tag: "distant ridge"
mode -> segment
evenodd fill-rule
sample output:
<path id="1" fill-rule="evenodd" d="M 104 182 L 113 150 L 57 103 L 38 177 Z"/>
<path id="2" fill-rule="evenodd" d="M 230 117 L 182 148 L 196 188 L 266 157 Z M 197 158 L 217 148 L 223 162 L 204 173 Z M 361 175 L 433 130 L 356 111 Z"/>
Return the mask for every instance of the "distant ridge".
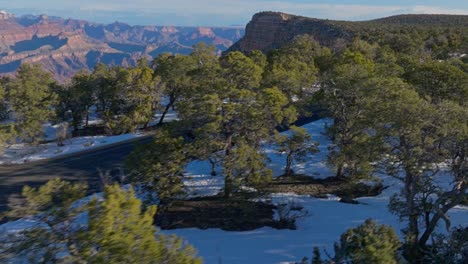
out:
<path id="1" fill-rule="evenodd" d="M 5 11 L 0 11 L 0 74 L 13 74 L 21 63 L 39 63 L 47 70 L 54 74 L 55 78 L 61 81 L 65 81 L 81 69 L 92 69 L 97 63 L 102 62 L 106 64 L 127 66 L 135 64 L 136 60 L 142 57 L 152 58 L 164 52 L 189 54 L 193 45 L 202 42 L 215 46 L 219 54 L 243 36 L 245 29 L 237 27 L 184 27 L 162 26 L 132 26 L 119 22 L 106 25 L 94 23 L 82 20 L 66 19 L 44 15 L 35 16 L 31 15 L 18 17 Z"/>
<path id="2" fill-rule="evenodd" d="M 376 19 L 368 21 L 369 22 L 381 23 L 399 25 L 405 25 L 428 26 L 433 26 L 456 27 L 468 27 L 468 15 L 457 15 L 435 14 L 403 14 L 401 15 L 397 15 Z"/>

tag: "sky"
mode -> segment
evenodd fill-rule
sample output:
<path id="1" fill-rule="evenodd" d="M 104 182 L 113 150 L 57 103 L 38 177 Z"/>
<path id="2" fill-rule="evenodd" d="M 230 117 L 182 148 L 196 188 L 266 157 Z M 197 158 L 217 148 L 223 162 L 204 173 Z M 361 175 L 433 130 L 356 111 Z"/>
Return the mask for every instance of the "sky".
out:
<path id="1" fill-rule="evenodd" d="M 292 14 L 325 19 L 352 20 L 367 20 L 391 15 L 412 13 L 423 14 L 459 14 L 468 15 L 468 0 L 395 0 L 391 1 L 369 0 L 237 0 L 0 0 L 0 8 L 17 15 L 32 14 L 44 14 L 66 18 L 83 19 L 99 23 L 111 23 L 117 21 L 135 25 L 165 25 L 188 26 L 217 26 L 246 25 L 253 15 L 260 11 L 279 11 Z"/>

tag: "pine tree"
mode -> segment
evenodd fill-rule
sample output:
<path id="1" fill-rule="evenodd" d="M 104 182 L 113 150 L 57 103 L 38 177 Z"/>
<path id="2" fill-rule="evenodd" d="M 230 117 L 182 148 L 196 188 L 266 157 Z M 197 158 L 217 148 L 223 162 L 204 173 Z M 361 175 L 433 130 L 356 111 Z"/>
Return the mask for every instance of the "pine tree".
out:
<path id="1" fill-rule="evenodd" d="M 261 70 L 250 58 L 238 52 L 229 54 L 222 58 L 218 63 L 205 53 L 198 51 L 192 55 L 197 61 L 206 62 L 199 65 L 192 75 L 196 92 L 191 97 L 181 100 L 178 104 L 179 116 L 184 127 L 193 134 L 194 145 L 206 148 L 201 152 L 203 159 L 219 160 L 226 178 L 224 191 L 227 197 L 231 196 L 240 183 L 255 185 L 270 180 L 271 174 L 266 168 L 265 159 L 262 153 L 258 153 L 260 149 L 261 141 L 271 139 L 277 126 L 284 124 L 288 125 L 296 119 L 296 112 L 294 107 L 289 106 L 287 97 L 277 88 L 260 88 Z M 204 77 L 205 72 L 210 75 L 210 79 Z M 263 181 L 260 174 L 264 174 Z"/>
<path id="2" fill-rule="evenodd" d="M 368 218 L 364 223 L 355 228 L 351 228 L 341 235 L 339 244 L 335 244 L 335 257 L 334 261 L 338 263 L 355 263 L 366 264 L 383 263 L 394 264 L 398 263 L 396 252 L 400 245 L 398 238 L 392 227 L 384 225 L 379 225 L 374 221 Z"/>
<path id="3" fill-rule="evenodd" d="M 191 81 L 190 72 L 195 69 L 195 62 L 191 56 L 180 55 L 160 54 L 153 62 L 155 69 L 155 75 L 159 77 L 163 85 L 162 94 L 168 100 L 162 112 L 159 122 L 159 124 L 162 124 L 167 113 L 169 112 L 170 108 L 175 106 L 176 102 L 185 96 L 189 96 L 192 89 L 192 85 Z"/>
<path id="4" fill-rule="evenodd" d="M 142 208 L 142 202 L 136 198 L 133 189 L 127 191 L 123 190 L 117 185 L 106 186 L 104 192 L 104 201 L 100 202 L 95 200 L 90 204 L 89 211 L 89 225 L 87 230 L 81 233 L 80 242 L 77 249 L 85 258 L 87 262 L 94 263 L 145 263 L 190 264 L 201 263 L 201 259 L 197 258 L 195 250 L 176 237 L 168 237 L 158 234 L 156 229 L 153 225 L 153 218 L 156 211 L 156 206 L 148 207 L 143 213 Z"/>
<path id="5" fill-rule="evenodd" d="M 85 71 L 81 71 L 74 75 L 71 81 L 71 84 L 63 86 L 59 86 L 59 88 L 56 92 L 59 98 L 59 103 L 56 108 L 57 116 L 63 120 L 68 122 L 71 118 L 71 125 L 76 131 L 83 123 L 83 119 L 85 120 L 84 125 L 88 126 L 90 110 L 93 105 L 95 105 L 95 98 L 93 82 L 90 74 Z"/>
<path id="6" fill-rule="evenodd" d="M 39 188 L 25 187 L 23 193 L 25 197 L 24 210 L 28 210 L 28 215 L 38 214 L 34 217 L 42 222 L 37 225 L 25 230 L 17 235 L 14 240 L 0 241 L 1 261 L 6 260 L 11 254 L 25 256 L 33 263 L 125 263 L 190 264 L 201 263 L 201 259 L 197 257 L 195 249 L 176 236 L 166 236 L 159 233 L 153 223 L 156 206 L 151 206 L 144 210 L 142 203 L 135 195 L 133 189 L 124 190 L 118 185 L 104 186 L 103 197 L 87 200 L 75 201 L 86 194 L 83 184 L 72 184 L 56 179 Z M 84 216 L 87 222 L 82 222 Z"/>
<path id="7" fill-rule="evenodd" d="M 126 160 L 125 165 L 126 169 L 129 173 L 130 181 L 138 184 L 142 184 L 148 189 L 157 193 L 159 199 L 164 203 L 168 202 L 176 196 L 184 193 L 182 179 L 184 167 L 188 162 L 188 153 L 189 149 L 185 143 L 182 137 L 172 136 L 170 132 L 166 130 L 160 130 L 156 135 L 154 141 L 148 144 L 138 147 Z"/>
<path id="8" fill-rule="evenodd" d="M 7 84 L 8 95 L 8 100 L 11 105 L 15 120 L 15 131 L 20 138 L 27 142 L 37 143 L 39 139 L 43 136 L 43 123 L 52 119 L 54 115 L 53 107 L 56 102 L 57 96 L 53 93 L 51 88 L 54 83 L 50 73 L 43 71 L 39 65 L 34 65 L 22 64 L 18 70 L 16 78 Z"/>
<path id="9" fill-rule="evenodd" d="M 304 128 L 297 127 L 295 126 L 291 126 L 289 132 L 290 130 L 291 135 L 285 135 L 277 134 L 275 139 L 277 146 L 277 152 L 286 154 L 285 176 L 290 176 L 294 173 L 291 168 L 293 161 L 303 162 L 306 161 L 307 155 L 318 152 L 317 145 L 318 143 L 311 142 L 311 137 Z"/>

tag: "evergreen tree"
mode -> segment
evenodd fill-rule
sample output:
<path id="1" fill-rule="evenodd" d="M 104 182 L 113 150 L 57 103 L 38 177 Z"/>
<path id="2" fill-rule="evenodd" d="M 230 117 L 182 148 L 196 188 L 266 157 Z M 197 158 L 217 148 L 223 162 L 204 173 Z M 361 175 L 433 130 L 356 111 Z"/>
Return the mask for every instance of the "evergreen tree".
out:
<path id="1" fill-rule="evenodd" d="M 44 133 L 42 125 L 53 118 L 54 114 L 53 107 L 56 102 L 57 96 L 53 93 L 51 88 L 54 83 L 50 73 L 43 71 L 39 65 L 33 65 L 23 64 L 19 68 L 15 79 L 7 84 L 8 93 L 7 97 L 14 115 L 15 123 L 14 127 L 15 131 L 20 138 L 28 142 L 37 143 Z"/>
<path id="2" fill-rule="evenodd" d="M 148 190 L 155 191 L 162 203 L 167 203 L 176 196 L 183 193 L 183 186 L 182 179 L 184 167 L 188 162 L 189 149 L 185 143 L 182 137 L 172 136 L 170 132 L 165 130 L 161 130 L 156 135 L 154 141 L 146 145 L 138 146 L 136 150 L 130 154 L 125 163 L 125 166 L 129 173 L 130 181 L 139 184 L 143 184 Z"/>
<path id="3" fill-rule="evenodd" d="M 154 60 L 153 64 L 155 68 L 155 75 L 160 77 L 163 85 L 163 95 L 167 101 L 159 121 L 159 125 L 163 123 L 164 119 L 170 108 L 175 106 L 175 103 L 187 94 L 190 95 L 192 84 L 190 76 L 190 72 L 194 70 L 196 63 L 191 56 L 179 55 L 161 54 Z"/>
<path id="4" fill-rule="evenodd" d="M 83 123 L 83 119 L 85 120 L 84 125 L 88 127 L 90 110 L 95 103 L 94 89 L 92 77 L 88 72 L 81 71 L 76 74 L 73 77 L 70 85 L 63 87 L 57 91 L 59 98 L 59 103 L 56 108 L 59 117 L 63 120 L 68 121 L 71 117 L 71 125 L 76 131 Z"/>
<path id="5" fill-rule="evenodd" d="M 195 145 L 204 147 L 203 158 L 219 160 L 226 178 L 225 185 L 225 195 L 229 197 L 240 181 L 249 184 L 260 183 L 259 177 L 261 173 L 265 173 L 265 182 L 271 177 L 271 173 L 265 169 L 264 156 L 258 153 L 261 141 L 270 139 L 276 126 L 283 124 L 288 125 L 295 120 L 296 113 L 293 107 L 289 107 L 287 97 L 276 88 L 261 89 L 259 85 L 261 70 L 251 59 L 238 52 L 230 54 L 221 59 L 220 65 L 204 53 L 199 52 L 192 54 L 199 61 L 204 61 L 192 75 L 197 92 L 185 100 L 181 100 L 178 105 L 179 116 L 186 129 L 193 133 Z M 209 81 L 202 77 L 207 71 L 210 75 Z M 242 157 L 239 153 L 252 156 Z"/>
<path id="6" fill-rule="evenodd" d="M 290 131 L 291 135 L 283 135 L 277 134 L 276 136 L 277 152 L 286 154 L 285 176 L 290 176 L 293 174 L 293 170 L 291 168 L 293 161 L 305 162 L 307 155 L 318 152 L 317 143 L 311 142 L 312 138 L 306 131 L 304 128 L 294 126 L 290 126 Z"/>
<path id="7" fill-rule="evenodd" d="M 372 154 L 373 148 L 367 128 L 369 127 L 369 113 L 373 111 L 369 106 L 369 98 L 376 93 L 375 83 L 380 79 L 374 77 L 375 64 L 361 53 L 352 51 L 347 48 L 340 57 L 338 62 L 327 77 L 322 90 L 318 95 L 325 104 L 327 110 L 334 122 L 327 128 L 327 132 L 333 140 L 334 144 L 330 151 L 329 162 L 336 167 L 336 176 L 340 178 L 348 177 L 353 178 L 368 177 L 373 168 L 369 164 L 376 156 Z"/>
<path id="8" fill-rule="evenodd" d="M 148 67 L 134 67 L 126 69 L 119 69 L 117 77 L 113 82 L 116 88 L 116 94 L 111 103 L 111 107 L 108 113 L 108 125 L 114 133 L 133 132 L 140 127 L 147 127 L 159 106 L 159 97 L 161 92 L 160 87 L 160 78 L 153 76 L 153 70 Z"/>
<path id="9" fill-rule="evenodd" d="M 105 186 L 102 198 L 95 198 L 90 201 L 81 200 L 78 204 L 74 202 L 85 194 L 82 184 L 72 184 L 59 180 L 54 180 L 37 189 L 26 187 L 23 193 L 27 198 L 25 204 L 26 208 L 34 209 L 28 215 L 39 213 L 41 223 L 16 235 L 14 240 L 0 241 L 1 261 L 14 255 L 27 257 L 32 263 L 170 263 L 190 264 L 201 263 L 201 259 L 196 256 L 196 251 L 177 236 L 166 236 L 159 233 L 153 225 L 153 218 L 157 207 L 151 206 L 144 210 L 141 201 L 135 197 L 134 189 L 123 190 L 117 185 Z M 87 222 L 82 222 L 84 215 Z"/>
<path id="10" fill-rule="evenodd" d="M 104 201 L 100 202 L 97 200 L 92 201 L 89 207 L 89 222 L 88 227 L 85 231 L 81 232 L 77 249 L 87 262 L 94 263 L 146 263 L 189 264 L 201 263 L 200 259 L 196 257 L 195 249 L 185 244 L 180 238 L 174 237 L 167 237 L 157 233 L 157 229 L 153 225 L 153 218 L 156 211 L 156 206 L 148 207 L 143 213 L 142 208 L 142 202 L 136 198 L 133 190 L 124 191 L 117 185 L 106 186 L 104 192 Z"/>
<path id="11" fill-rule="evenodd" d="M 409 82 L 415 85 L 421 96 L 430 98 L 433 103 L 438 103 L 444 100 L 450 100 L 458 102 L 463 105 L 467 106 L 468 96 L 468 73 L 465 72 L 447 62 L 441 61 L 428 61 L 423 63 L 419 63 L 413 68 L 405 73 L 405 76 Z"/>
<path id="12" fill-rule="evenodd" d="M 383 225 L 379 225 L 374 221 L 367 219 L 364 224 L 358 226 L 358 227 L 349 229 L 343 234 L 341 236 L 339 244 L 335 244 L 335 256 L 334 260 L 338 263 L 355 263 L 364 264 L 383 263 L 394 264 L 398 263 L 396 252 L 400 245 L 398 238 L 393 229 L 389 226 Z"/>
<path id="13" fill-rule="evenodd" d="M 302 36 L 295 39 L 291 44 L 287 45 L 279 50 L 273 51 L 269 54 L 268 60 L 268 64 L 264 73 L 263 84 L 264 87 L 277 87 L 286 95 L 291 103 L 297 100 L 306 98 L 306 91 L 314 85 L 317 79 L 318 70 L 314 58 L 322 55 L 320 45 L 309 36 Z"/>

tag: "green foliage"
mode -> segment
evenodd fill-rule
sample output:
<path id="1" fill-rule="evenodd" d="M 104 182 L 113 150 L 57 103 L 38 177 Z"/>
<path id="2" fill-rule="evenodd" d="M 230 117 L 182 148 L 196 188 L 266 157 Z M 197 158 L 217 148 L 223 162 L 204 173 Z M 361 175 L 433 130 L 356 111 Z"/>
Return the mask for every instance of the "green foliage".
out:
<path id="1" fill-rule="evenodd" d="M 314 247 L 313 250 L 313 257 L 311 263 L 312 264 L 322 264 L 324 263 L 321 258 L 320 249 L 318 247 Z"/>
<path id="2" fill-rule="evenodd" d="M 258 152 L 260 148 L 260 142 L 271 137 L 276 126 L 284 124 L 288 125 L 296 119 L 295 107 L 289 106 L 288 98 L 277 88 L 259 88 L 262 70 L 253 60 L 238 52 L 228 54 L 218 61 L 213 59 L 209 50 L 199 48 L 191 54 L 195 61 L 200 62 L 195 70 L 191 72 L 191 80 L 196 92 L 187 97 L 181 98 L 177 105 L 181 125 L 193 135 L 193 145 L 196 149 L 195 154 L 198 158 L 210 160 L 214 167 L 215 163 L 220 164 L 226 176 L 225 192 L 228 197 L 240 183 L 257 186 L 271 177 L 271 172 L 265 168 L 264 155 Z M 208 78 L 204 75 L 208 73 Z"/>
<path id="3" fill-rule="evenodd" d="M 468 240 L 466 239 L 468 236 L 468 228 L 459 227 L 453 229 L 448 235 L 436 234 L 434 237 L 434 243 L 428 247 L 424 261 L 424 263 L 437 264 L 460 264 L 465 263 L 468 256 Z"/>
<path id="4" fill-rule="evenodd" d="M 419 93 L 424 97 L 429 97 L 430 100 L 436 103 L 446 100 L 450 100 L 458 102 L 465 105 L 468 100 L 468 73 L 465 72 L 447 62 L 431 61 L 417 64 L 414 68 L 406 72 L 405 75 L 409 82 L 415 85 Z"/>
<path id="5" fill-rule="evenodd" d="M 89 207 L 89 227 L 79 235 L 82 244 L 78 246 L 78 251 L 84 256 L 87 262 L 94 263 L 172 263 L 180 264 L 201 263 L 201 260 L 196 257 L 195 251 L 192 247 L 188 246 L 180 239 L 176 237 L 168 237 L 158 234 L 156 229 L 153 225 L 153 218 L 156 211 L 156 207 L 152 206 L 148 208 L 143 213 L 141 201 L 136 198 L 133 190 L 126 191 L 122 190 L 117 184 L 112 186 L 106 186 L 104 192 L 104 201 L 100 202 L 96 200 L 92 201 Z"/>
<path id="6" fill-rule="evenodd" d="M 277 146 L 277 152 L 286 154 L 285 176 L 289 176 L 294 173 L 291 168 L 293 161 L 300 162 L 305 162 L 308 155 L 314 153 L 318 152 L 317 143 L 312 142 L 312 137 L 308 134 L 304 128 L 294 126 L 290 126 L 290 131 L 291 135 L 285 135 L 277 134 L 275 139 Z"/>
<path id="7" fill-rule="evenodd" d="M 346 177 L 357 178 L 368 177 L 372 171 L 370 164 L 375 158 L 374 151 L 375 146 L 367 130 L 369 126 L 369 114 L 373 112 L 372 107 L 369 106 L 369 100 L 377 91 L 376 84 L 381 80 L 374 77 L 374 72 L 375 64 L 369 59 L 359 52 L 353 52 L 347 49 L 340 57 L 338 62 L 328 75 L 322 92 L 320 100 L 324 103 L 330 115 L 333 119 L 333 123 L 328 128 L 328 133 L 336 144 L 330 149 L 329 162 L 336 167 L 337 173 L 337 177 Z"/>
<path id="8" fill-rule="evenodd" d="M 290 44 L 278 50 L 271 52 L 268 57 L 268 64 L 264 73 L 263 84 L 264 87 L 278 87 L 283 93 L 287 95 L 291 103 L 294 98 L 303 98 L 306 90 L 311 88 L 315 83 L 317 79 L 318 69 L 315 62 L 315 58 L 325 61 L 321 64 L 325 64 L 326 59 L 329 54 L 324 48 L 321 48 L 319 44 L 309 36 L 305 35 L 297 38 Z"/>
<path id="9" fill-rule="evenodd" d="M 68 221 L 72 221 L 80 213 L 82 208 L 78 205 L 74 206 L 74 202 L 86 195 L 87 185 L 80 183 L 72 183 L 58 179 L 54 179 L 49 181 L 44 185 L 38 188 L 33 188 L 26 185 L 23 189 L 21 202 L 19 203 L 9 201 L 10 210 L 6 215 L 12 218 L 25 217 L 34 217 L 33 219 L 40 222 L 30 228 L 20 232 L 15 236 L 0 242 L 0 261 L 9 259 L 10 254 L 25 256 L 32 263 L 55 263 L 61 261 L 57 256 L 57 254 L 66 250 L 68 244 L 73 242 L 73 237 L 70 233 L 72 229 Z"/>
<path id="10" fill-rule="evenodd" d="M 27 142 L 37 143 L 42 137 L 44 132 L 42 127 L 43 123 L 51 119 L 54 115 L 53 106 L 56 102 L 57 96 L 53 93 L 51 88 L 54 82 L 50 73 L 43 71 L 39 65 L 34 65 L 22 64 L 18 70 L 16 78 L 7 84 L 7 88 L 8 92 L 7 97 L 14 115 L 15 121 L 14 130 L 20 138 Z"/>
<path id="11" fill-rule="evenodd" d="M 222 68 L 224 69 L 223 74 L 222 74 L 227 84 L 228 85 L 232 85 L 236 87 L 240 87 L 251 90 L 258 87 L 260 83 L 261 79 L 262 70 L 259 66 L 255 64 L 253 60 L 243 54 L 239 52 L 231 52 L 221 59 L 220 63 Z"/>
<path id="12" fill-rule="evenodd" d="M 241 143 L 237 143 L 235 147 L 231 149 L 229 154 L 223 156 L 222 160 L 223 170 L 227 184 L 225 184 L 225 193 L 227 196 L 231 195 L 233 191 L 237 190 L 242 185 L 260 188 L 266 185 L 272 179 L 272 171 L 266 167 L 266 154 L 259 152 L 258 148 L 253 147 L 243 142 Z"/>
<path id="13" fill-rule="evenodd" d="M 160 200 L 165 201 L 172 199 L 177 195 L 183 194 L 183 186 L 182 179 L 184 167 L 188 162 L 188 149 L 182 137 L 176 137 L 171 135 L 169 131 L 161 130 L 156 135 L 154 141 L 146 145 L 138 146 L 136 150 L 130 154 L 125 163 L 125 167 L 129 173 L 130 181 L 136 184 L 142 184 L 148 189 L 156 192 Z"/>
<path id="14" fill-rule="evenodd" d="M 380 225 L 368 218 L 365 223 L 355 228 L 351 228 L 341 235 L 340 242 L 335 244 L 335 261 L 338 263 L 355 263 L 364 264 L 383 263 L 394 264 L 398 263 L 396 252 L 400 245 L 398 238 L 392 227 L 384 225 Z"/>
<path id="15" fill-rule="evenodd" d="M 25 208 L 36 209 L 29 214 L 39 213 L 41 223 L 16 235 L 14 239 L 4 243 L 0 241 L 0 261 L 6 260 L 13 255 L 28 257 L 31 263 L 167 263 L 192 264 L 201 263 L 201 259 L 196 256 L 196 251 L 177 236 L 166 236 L 159 234 L 152 222 L 157 209 L 154 205 L 144 210 L 141 201 L 135 197 L 134 189 L 122 190 L 119 185 L 105 186 L 102 198 L 95 198 L 88 202 L 72 203 L 85 194 L 80 184 L 73 185 L 59 180 L 54 180 L 37 189 L 25 188 L 24 192 L 27 197 Z M 77 219 L 81 219 L 86 211 L 88 218 L 88 223 L 79 223 Z"/>
<path id="16" fill-rule="evenodd" d="M 71 183 L 57 178 L 49 181 L 44 185 L 37 188 L 33 188 L 28 186 L 24 186 L 22 192 L 22 198 L 20 204 L 9 203 L 10 211 L 7 216 L 14 217 L 18 217 L 29 216 L 43 212 L 47 212 L 59 216 L 67 213 L 62 210 L 67 210 L 73 202 L 85 196 L 87 187 L 86 184 L 78 183 L 73 184 Z"/>
<path id="17" fill-rule="evenodd" d="M 67 121 L 71 118 L 71 124 L 76 131 L 82 124 L 85 117 L 85 126 L 88 126 L 90 108 L 95 104 L 94 95 L 94 91 L 93 80 L 88 72 L 80 71 L 72 79 L 70 85 L 62 87 L 56 91 L 59 97 L 59 103 L 56 108 L 57 116 L 63 120 Z"/>
<path id="18" fill-rule="evenodd" d="M 192 86 L 190 73 L 195 69 L 195 61 L 192 57 L 183 55 L 177 55 L 173 56 L 169 54 L 162 54 L 156 58 L 153 62 L 155 69 L 155 75 L 161 78 L 161 81 L 163 85 L 162 94 L 168 98 L 168 101 L 164 109 L 159 122 L 161 125 L 167 113 L 174 104 L 183 97 L 190 95 L 193 88 Z"/>

